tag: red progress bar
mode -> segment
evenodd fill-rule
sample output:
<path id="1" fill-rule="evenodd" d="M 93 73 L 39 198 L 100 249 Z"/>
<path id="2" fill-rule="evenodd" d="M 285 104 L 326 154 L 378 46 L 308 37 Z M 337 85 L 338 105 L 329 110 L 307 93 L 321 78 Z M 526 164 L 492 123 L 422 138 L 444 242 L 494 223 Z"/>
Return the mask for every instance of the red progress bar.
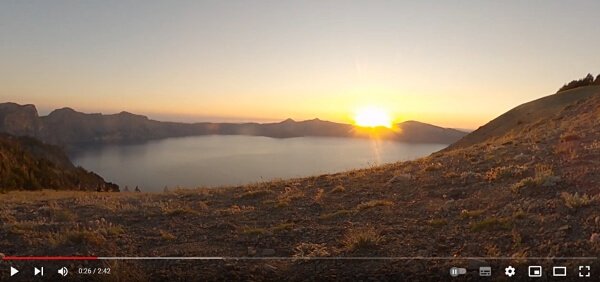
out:
<path id="1" fill-rule="evenodd" d="M 55 261 L 76 260 L 98 260 L 98 257 L 84 256 L 6 256 L 1 259 L 7 261 L 11 260 L 14 261 L 34 261 L 38 260 L 49 261 Z"/>

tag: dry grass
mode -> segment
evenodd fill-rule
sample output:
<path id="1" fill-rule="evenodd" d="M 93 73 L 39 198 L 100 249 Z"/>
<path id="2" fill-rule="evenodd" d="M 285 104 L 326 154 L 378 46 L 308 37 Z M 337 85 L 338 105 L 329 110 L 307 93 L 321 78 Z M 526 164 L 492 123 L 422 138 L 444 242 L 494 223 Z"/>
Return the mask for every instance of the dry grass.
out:
<path id="1" fill-rule="evenodd" d="M 325 220 L 329 220 L 338 218 L 351 215 L 355 212 L 352 210 L 347 210 L 343 209 L 331 213 L 323 214 L 319 216 L 319 219 Z"/>
<path id="2" fill-rule="evenodd" d="M 53 220 L 59 222 L 72 222 L 76 220 L 78 216 L 69 210 L 63 209 L 54 209 L 52 210 L 51 211 Z"/>
<path id="3" fill-rule="evenodd" d="M 169 232 L 162 230 L 160 230 L 159 233 L 160 236 L 163 240 L 168 241 L 172 241 L 176 239 L 176 236 Z"/>
<path id="4" fill-rule="evenodd" d="M 527 177 L 522 179 L 518 182 L 514 184 L 510 187 L 511 191 L 515 193 L 519 193 L 523 189 L 529 187 L 539 186 L 548 187 L 555 186 L 561 179 L 561 177 L 555 175 L 551 166 L 547 165 L 537 165 L 534 170 L 534 177 Z"/>
<path id="5" fill-rule="evenodd" d="M 346 234 L 342 241 L 345 248 L 351 251 L 366 250 L 373 249 L 379 246 L 383 238 L 376 232 L 374 228 L 363 228 L 361 229 L 357 229 L 349 230 Z"/>
<path id="6" fill-rule="evenodd" d="M 502 166 L 493 168 L 486 172 L 484 178 L 490 182 L 503 180 L 521 176 L 526 169 L 526 166 L 514 165 L 509 165 L 507 166 Z"/>
<path id="7" fill-rule="evenodd" d="M 323 202 L 324 189 L 318 188 L 316 191 L 314 198 L 315 203 L 322 204 Z"/>
<path id="8" fill-rule="evenodd" d="M 344 190 L 346 190 L 344 186 L 340 185 L 337 186 L 330 191 L 330 193 L 342 193 L 346 191 Z"/>
<path id="9" fill-rule="evenodd" d="M 376 207 L 383 206 L 392 206 L 393 204 L 393 202 L 388 200 L 372 200 L 370 201 L 361 203 L 355 207 L 359 211 L 361 211 L 369 209 Z"/>
<path id="10" fill-rule="evenodd" d="M 432 219 L 428 221 L 429 226 L 438 227 L 446 226 L 448 224 L 447 220 L 443 219 Z"/>
<path id="11" fill-rule="evenodd" d="M 483 231 L 506 230 L 510 230 L 512 226 L 512 222 L 510 219 L 494 217 L 489 217 L 481 221 L 470 224 L 470 229 L 475 232 Z"/>
<path id="12" fill-rule="evenodd" d="M 501 252 L 497 245 L 486 245 L 484 248 L 486 252 L 485 252 L 487 256 L 492 257 L 499 257 L 501 256 Z"/>
<path id="13" fill-rule="evenodd" d="M 73 230 L 69 231 L 51 234 L 49 240 L 48 239 L 49 244 L 55 247 L 73 244 L 76 245 L 83 245 L 102 246 L 106 242 L 106 238 L 98 232 L 94 232 L 86 230 Z"/>
<path id="14" fill-rule="evenodd" d="M 271 232 L 276 233 L 284 231 L 288 231 L 293 229 L 294 225 L 293 223 L 282 223 L 278 225 L 271 228 L 270 229 Z"/>
<path id="15" fill-rule="evenodd" d="M 255 210 L 255 207 L 253 206 L 249 206 L 241 205 L 243 206 L 233 205 L 231 207 L 221 210 L 220 211 L 220 212 L 231 215 L 235 215 L 244 213 L 249 212 L 251 212 Z"/>
<path id="16" fill-rule="evenodd" d="M 581 195 L 577 192 L 576 191 L 573 195 L 567 192 L 563 192 L 562 194 L 561 192 L 561 197 L 564 201 L 565 205 L 569 208 L 575 210 L 579 208 L 589 206 L 593 201 L 597 200 L 598 196 L 591 197 L 586 194 Z"/>
<path id="17" fill-rule="evenodd" d="M 270 234 L 269 230 L 265 228 L 253 227 L 246 227 L 242 229 L 241 233 L 247 235 L 263 235 Z"/>
<path id="18" fill-rule="evenodd" d="M 279 204 L 280 207 L 288 206 L 292 201 L 300 199 L 304 197 L 304 192 L 301 190 L 297 188 L 289 187 L 285 187 L 284 191 L 277 197 Z"/>
<path id="19" fill-rule="evenodd" d="M 188 207 L 181 207 L 183 208 L 167 209 L 163 210 L 163 214 L 164 214 L 171 217 L 184 216 L 188 215 L 191 216 L 197 216 L 201 214 L 199 212 Z"/>
<path id="20" fill-rule="evenodd" d="M 325 257 L 330 256 L 330 252 L 324 243 L 320 244 L 312 243 L 299 243 L 294 248 L 294 252 L 293 257 L 297 258 L 316 257 Z"/>
<path id="21" fill-rule="evenodd" d="M 254 199 L 264 197 L 272 194 L 274 192 L 267 190 L 250 190 L 240 194 L 239 198 L 244 199 Z"/>
<path id="22" fill-rule="evenodd" d="M 472 211 L 466 210 L 462 210 L 460 214 L 460 217 L 464 219 L 471 218 L 475 218 L 481 216 L 484 212 L 484 210 L 470 210 Z"/>
<path id="23" fill-rule="evenodd" d="M 510 187 L 511 191 L 515 193 L 519 193 L 522 189 L 527 187 L 536 185 L 536 182 L 533 177 L 527 177 L 523 179 L 522 179 L 518 182 L 514 184 Z"/>

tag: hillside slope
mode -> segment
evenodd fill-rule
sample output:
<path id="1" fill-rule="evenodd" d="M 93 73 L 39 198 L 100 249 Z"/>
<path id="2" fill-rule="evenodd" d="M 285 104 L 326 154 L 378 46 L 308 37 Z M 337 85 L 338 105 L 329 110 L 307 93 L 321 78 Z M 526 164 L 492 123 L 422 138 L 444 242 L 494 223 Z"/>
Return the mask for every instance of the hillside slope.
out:
<path id="1" fill-rule="evenodd" d="M 492 266 L 494 278 L 504 277 L 502 271 L 509 263 L 517 268 L 519 280 L 526 276 L 527 265 L 565 265 L 572 274 L 578 265 L 592 265 L 592 269 L 600 269 L 596 258 L 600 252 L 600 110 L 600 94 L 578 94 L 574 96 L 554 96 L 529 103 L 522 107 L 545 112 L 542 119 L 527 119 L 516 114 L 510 119 L 528 121 L 498 130 L 489 130 L 486 138 L 478 137 L 483 129 L 464 139 L 485 141 L 480 143 L 470 142 L 417 160 L 334 174 L 218 189 L 182 190 L 164 193 L 115 193 L 107 196 L 93 193 L 50 193 L 56 210 L 68 209 L 79 217 L 66 224 L 58 221 L 52 211 L 41 211 L 34 215 L 20 210 L 34 209 L 44 203 L 45 199 L 34 199 L 23 205 L 23 198 L 32 199 L 28 193 L 9 193 L 1 196 L 0 217 L 5 223 L 5 237 L 0 237 L 0 250 L 9 255 L 32 255 L 32 247 L 36 248 L 35 255 L 66 255 L 79 254 L 109 256 L 219 256 L 242 257 L 295 257 L 300 259 L 235 260 L 196 262 L 178 261 L 124 262 L 122 280 L 157 281 L 172 278 L 195 280 L 200 272 L 205 280 L 326 280 L 439 281 L 453 265 L 467 268 L 466 281 L 478 281 L 478 266 Z M 435 260 L 399 259 L 310 260 L 306 257 L 444 257 Z M 45 223 L 31 226 L 25 234 L 19 226 L 33 218 L 43 219 Z M 547 102 L 557 98 L 570 101 L 546 111 Z M 53 245 L 48 244 L 48 228 L 69 236 L 52 235 Z M 499 257 L 512 259 L 461 259 L 467 257 Z M 592 259 L 563 260 L 558 257 L 592 257 Z M 532 257 L 547 257 L 556 259 L 527 259 Z"/>
<path id="2" fill-rule="evenodd" d="M 579 101 L 583 102 L 585 99 L 600 93 L 600 86 L 587 86 L 561 92 L 553 95 L 548 96 L 520 105 L 496 118 L 450 146 L 448 150 L 469 146 L 474 144 L 481 143 L 493 138 L 502 138 L 512 133 L 519 134 L 527 133 L 525 128 L 529 127 L 537 122 L 545 122 L 552 119 L 554 115 L 559 115 L 561 111 Z"/>
<path id="3" fill-rule="evenodd" d="M 4 134 L 0 134 L 0 191 L 17 190 L 62 189 L 117 191 L 119 190 L 118 186 L 105 182 L 101 177 L 82 168 L 74 166 L 60 148 L 44 144 L 32 138 L 24 137 L 16 137 Z"/>

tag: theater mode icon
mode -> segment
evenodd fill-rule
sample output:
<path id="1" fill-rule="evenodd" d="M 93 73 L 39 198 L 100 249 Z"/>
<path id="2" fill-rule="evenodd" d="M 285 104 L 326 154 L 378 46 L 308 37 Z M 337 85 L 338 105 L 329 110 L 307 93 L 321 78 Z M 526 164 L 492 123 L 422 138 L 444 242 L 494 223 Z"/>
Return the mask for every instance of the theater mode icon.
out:
<path id="1" fill-rule="evenodd" d="M 563 266 L 554 266 L 553 269 L 553 276 L 556 277 L 566 277 L 567 275 L 567 267 Z"/>

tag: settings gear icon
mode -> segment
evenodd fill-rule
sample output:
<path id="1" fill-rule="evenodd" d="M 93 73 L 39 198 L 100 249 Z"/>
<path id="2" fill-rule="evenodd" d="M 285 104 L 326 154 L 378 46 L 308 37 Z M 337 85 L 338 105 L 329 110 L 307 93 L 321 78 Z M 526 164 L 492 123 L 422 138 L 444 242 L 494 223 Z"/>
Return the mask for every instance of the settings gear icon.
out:
<path id="1" fill-rule="evenodd" d="M 511 277 L 515 275 L 516 273 L 516 269 L 514 267 L 510 266 L 509 266 L 505 268 L 505 275 L 509 277 Z"/>

